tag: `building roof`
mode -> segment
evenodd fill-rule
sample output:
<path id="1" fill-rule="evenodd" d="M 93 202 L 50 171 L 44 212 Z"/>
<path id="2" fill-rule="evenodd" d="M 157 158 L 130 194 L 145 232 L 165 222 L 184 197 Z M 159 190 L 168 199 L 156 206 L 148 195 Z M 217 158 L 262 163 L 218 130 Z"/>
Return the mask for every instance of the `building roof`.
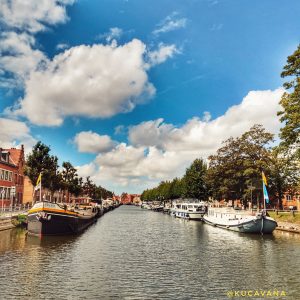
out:
<path id="1" fill-rule="evenodd" d="M 19 165 L 20 162 L 23 156 L 24 150 L 23 146 L 21 149 L 11 148 L 12 149 L 7 149 L 5 150 L 9 151 L 10 155 L 10 159 L 13 164 L 18 165 Z"/>
<path id="2" fill-rule="evenodd" d="M 24 147 L 22 144 L 21 149 L 12 148 L 8 149 L 1 149 L 3 153 L 5 151 L 9 152 L 9 164 L 11 164 L 17 166 L 19 165 L 24 156 Z"/>

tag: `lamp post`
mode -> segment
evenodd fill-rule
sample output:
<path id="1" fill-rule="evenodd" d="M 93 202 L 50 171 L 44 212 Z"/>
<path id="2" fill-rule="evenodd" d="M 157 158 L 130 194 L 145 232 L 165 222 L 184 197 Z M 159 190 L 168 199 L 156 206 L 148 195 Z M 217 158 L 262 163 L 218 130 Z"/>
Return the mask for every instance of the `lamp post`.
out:
<path id="1" fill-rule="evenodd" d="M 11 205 L 11 211 L 12 209 L 14 200 L 16 193 L 16 186 L 12 186 L 11 189 L 10 199 Z"/>
<path id="2" fill-rule="evenodd" d="M 3 214 L 4 202 L 4 195 L 5 191 L 3 187 L 1 191 L 1 193 L 0 191 L 2 202 L 2 212 Z"/>
<path id="3" fill-rule="evenodd" d="M 254 189 L 255 191 L 255 187 L 253 186 L 252 185 L 252 181 L 250 186 L 247 187 L 250 189 L 250 194 L 251 200 L 250 198 L 251 202 L 251 212 L 253 212 L 253 204 L 252 193 Z"/>

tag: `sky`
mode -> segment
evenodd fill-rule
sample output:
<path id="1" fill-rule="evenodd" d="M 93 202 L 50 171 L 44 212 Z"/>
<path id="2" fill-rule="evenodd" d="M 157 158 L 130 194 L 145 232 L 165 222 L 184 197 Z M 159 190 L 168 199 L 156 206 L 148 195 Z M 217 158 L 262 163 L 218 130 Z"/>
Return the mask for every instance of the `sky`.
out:
<path id="1" fill-rule="evenodd" d="M 300 21 L 300 2 L 296 0 L 251 0 L 159 0 L 0 0 L 0 147 L 10 147 L 24 144 L 27 154 L 31 151 L 33 145 L 40 140 L 51 148 L 51 154 L 58 156 L 60 162 L 69 161 L 78 168 L 79 176 L 91 176 L 93 181 L 118 194 L 123 192 L 140 193 L 145 189 L 157 185 L 160 181 L 182 176 L 187 168 L 195 158 L 206 158 L 217 150 L 227 138 L 239 136 L 255 124 L 260 124 L 277 136 L 281 125 L 276 114 L 280 109 L 279 100 L 284 91 L 280 74 L 288 56 L 293 53 L 299 43 Z"/>

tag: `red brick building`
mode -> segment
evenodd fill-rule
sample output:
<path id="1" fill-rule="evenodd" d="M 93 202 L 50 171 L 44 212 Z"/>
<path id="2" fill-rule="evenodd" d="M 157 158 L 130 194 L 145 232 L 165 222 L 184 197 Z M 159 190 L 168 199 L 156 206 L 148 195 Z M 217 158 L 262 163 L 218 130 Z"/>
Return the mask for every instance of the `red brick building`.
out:
<path id="1" fill-rule="evenodd" d="M 285 193 L 284 198 L 283 197 L 282 202 L 284 209 L 295 209 L 300 210 L 300 191 L 297 192 L 293 194 L 291 193 Z"/>
<path id="2" fill-rule="evenodd" d="M 139 203 L 140 201 L 140 195 L 136 194 L 131 194 L 123 193 L 121 196 L 121 203 L 125 205 Z"/>
<path id="3" fill-rule="evenodd" d="M 0 207 L 4 206 L 5 207 L 17 205 L 22 204 L 23 199 L 24 183 L 24 148 L 22 144 L 21 149 L 12 148 L 6 149 L 0 148 Z"/>

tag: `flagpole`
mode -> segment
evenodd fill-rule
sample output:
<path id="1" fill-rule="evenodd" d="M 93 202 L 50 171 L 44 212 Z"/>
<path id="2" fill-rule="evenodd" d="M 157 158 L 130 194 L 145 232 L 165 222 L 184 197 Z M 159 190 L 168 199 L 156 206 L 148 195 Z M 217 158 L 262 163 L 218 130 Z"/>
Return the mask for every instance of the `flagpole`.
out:
<path id="1" fill-rule="evenodd" d="M 4 187 L 1 192 L 2 206 L 2 212 L 3 214 L 4 203 L 3 194 L 4 196 L 3 190 L 4 192 Z"/>
<path id="2" fill-rule="evenodd" d="M 262 182 L 263 188 L 263 202 L 264 210 L 266 210 L 266 201 L 264 191 L 264 181 Z"/>
<path id="3" fill-rule="evenodd" d="M 41 175 L 40 182 L 40 203 L 42 200 L 42 177 Z"/>

